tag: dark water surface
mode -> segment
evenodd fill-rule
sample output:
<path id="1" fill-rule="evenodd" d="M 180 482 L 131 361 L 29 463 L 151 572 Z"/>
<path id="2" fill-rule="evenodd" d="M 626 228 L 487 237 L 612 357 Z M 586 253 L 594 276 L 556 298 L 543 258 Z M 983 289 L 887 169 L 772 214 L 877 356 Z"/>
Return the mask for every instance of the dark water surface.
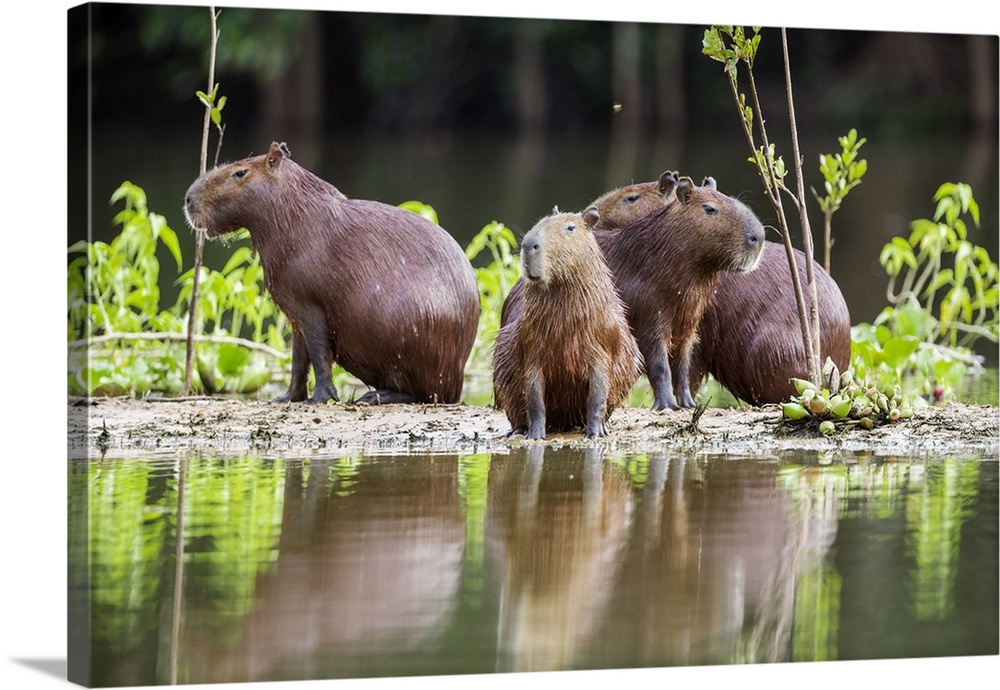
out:
<path id="1" fill-rule="evenodd" d="M 93 686 L 611 668 L 998 654 L 998 465 L 995 457 L 906 458 L 834 453 L 747 457 L 536 448 L 503 454 L 371 456 L 245 457 L 159 455 L 69 462 L 70 520 L 71 668 L 89 664 Z"/>

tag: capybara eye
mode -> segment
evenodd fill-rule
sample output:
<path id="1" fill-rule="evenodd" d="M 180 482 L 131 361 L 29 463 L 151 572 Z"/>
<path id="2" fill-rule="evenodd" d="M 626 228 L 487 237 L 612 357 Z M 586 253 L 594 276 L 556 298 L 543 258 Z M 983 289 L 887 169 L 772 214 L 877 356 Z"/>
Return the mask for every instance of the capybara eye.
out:
<path id="1" fill-rule="evenodd" d="M 709 204 L 703 204 L 702 208 L 704 212 L 708 215 L 716 215 L 720 212 L 718 208 Z"/>
<path id="2" fill-rule="evenodd" d="M 565 227 L 566 232 L 571 233 L 575 231 L 575 225 L 569 225 Z"/>
<path id="3" fill-rule="evenodd" d="M 625 196 L 624 202 L 627 204 L 631 204 L 637 201 L 639 197 L 639 195 L 637 194 L 633 194 L 626 197 Z"/>
<path id="4" fill-rule="evenodd" d="M 232 178 L 239 179 L 243 177 L 248 173 L 248 169 L 239 169 L 232 174 Z"/>

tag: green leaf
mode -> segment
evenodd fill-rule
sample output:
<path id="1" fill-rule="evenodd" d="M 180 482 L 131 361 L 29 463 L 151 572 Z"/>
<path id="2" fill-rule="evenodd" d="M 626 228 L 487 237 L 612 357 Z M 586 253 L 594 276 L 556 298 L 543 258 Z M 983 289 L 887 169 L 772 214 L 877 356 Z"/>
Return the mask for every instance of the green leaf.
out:
<path id="1" fill-rule="evenodd" d="M 883 344 L 883 361 L 893 369 L 898 371 L 903 369 L 908 359 L 919 347 L 920 341 L 910 335 L 905 337 L 895 337 L 891 338 Z"/>
<path id="2" fill-rule="evenodd" d="M 245 246 L 237 248 L 230 257 L 222 271 L 222 275 L 228 275 L 237 267 L 249 262 L 252 253 L 250 248 Z"/>

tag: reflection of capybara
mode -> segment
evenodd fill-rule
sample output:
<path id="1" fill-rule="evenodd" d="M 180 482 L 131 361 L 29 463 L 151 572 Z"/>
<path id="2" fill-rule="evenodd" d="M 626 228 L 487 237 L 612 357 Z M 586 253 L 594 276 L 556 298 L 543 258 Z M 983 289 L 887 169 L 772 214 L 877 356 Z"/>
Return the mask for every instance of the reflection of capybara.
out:
<path id="1" fill-rule="evenodd" d="M 709 373 L 738 398 L 756 405 L 783 401 L 795 392 L 789 377 L 806 378 L 808 374 L 802 346 L 798 310 L 791 287 L 791 277 L 784 248 L 780 243 L 766 242 L 758 267 L 749 273 L 723 273 L 703 315 L 691 353 L 690 387 L 692 396 Z M 816 282 L 821 340 L 821 363 L 829 356 L 842 371 L 850 365 L 850 317 L 846 302 L 836 282 L 814 260 L 813 267 Z M 652 205 L 673 201 L 672 187 L 665 185 L 666 175 L 671 174 L 676 185 L 677 173 L 664 173 L 657 182 L 639 183 L 608 193 L 594 202 L 602 218 L 613 217 L 616 222 L 601 227 L 623 227 L 649 213 Z M 806 276 L 805 254 L 800 249 L 793 249 L 800 276 Z M 716 186 L 713 178 L 705 178 L 704 186 Z"/>
<path id="2" fill-rule="evenodd" d="M 633 222 L 618 231 L 604 233 L 598 238 L 622 298 L 626 303 L 629 322 L 645 361 L 646 372 L 654 394 L 654 410 L 694 406 L 688 383 L 689 357 L 697 326 L 722 273 L 751 271 L 756 265 L 764 242 L 764 230 L 756 216 L 741 202 L 718 191 L 711 180 L 698 188 L 687 178 L 681 178 L 675 189 L 676 201 Z M 670 356 L 678 363 L 676 372 L 671 371 Z M 674 374 L 679 401 L 674 395 Z"/>
<path id="3" fill-rule="evenodd" d="M 465 364 L 475 338 L 480 307 L 473 269 L 457 242 L 439 226 L 414 213 L 374 201 L 350 199 L 334 187 L 292 161 L 284 144 L 272 143 L 268 153 L 216 168 L 196 180 L 186 194 L 185 211 L 189 224 L 216 236 L 246 227 L 261 258 L 268 289 L 293 326 L 291 387 L 279 400 L 305 401 L 310 363 L 317 383 L 309 402 L 321 403 L 338 398 L 330 377 L 333 360 L 374 390 L 360 399 L 366 402 L 457 402 L 461 394 Z"/>
<path id="4" fill-rule="evenodd" d="M 589 209 L 583 213 L 556 213 L 539 221 L 522 239 L 521 252 L 524 282 L 522 305 L 498 332 L 493 361 L 494 392 L 497 406 L 505 412 L 515 433 L 523 433 L 529 439 L 542 439 L 548 431 L 563 431 L 583 426 L 587 437 L 605 436 L 607 416 L 626 396 L 641 372 L 641 359 L 611 277 L 591 230 L 599 218 L 595 209 Z"/>

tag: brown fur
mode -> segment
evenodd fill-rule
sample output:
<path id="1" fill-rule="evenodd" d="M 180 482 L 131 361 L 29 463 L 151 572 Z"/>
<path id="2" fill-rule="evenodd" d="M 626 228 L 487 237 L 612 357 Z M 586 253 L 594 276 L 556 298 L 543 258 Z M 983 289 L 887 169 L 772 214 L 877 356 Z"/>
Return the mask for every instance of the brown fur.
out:
<path id="1" fill-rule="evenodd" d="M 266 154 L 216 168 L 194 181 L 185 198 L 185 211 L 189 224 L 216 236 L 246 227 L 263 264 L 267 289 L 293 325 L 291 386 L 279 400 L 306 400 L 309 365 L 315 372 L 316 388 L 309 402 L 322 403 L 337 396 L 330 377 L 333 360 L 376 390 L 361 399 L 370 402 L 457 402 L 461 395 L 465 364 L 475 338 L 480 307 L 473 269 L 457 242 L 442 228 L 416 214 L 381 202 L 352 199 L 291 160 L 286 145 L 274 143 Z"/>
<path id="2" fill-rule="evenodd" d="M 700 187 L 693 185 L 689 178 L 682 178 L 676 188 L 676 201 L 625 226 L 619 231 L 600 233 L 598 239 L 621 296 L 627 305 L 629 322 L 645 361 L 647 375 L 654 393 L 654 409 L 694 406 L 688 384 L 690 351 L 698 324 L 722 273 L 751 271 L 757 264 L 764 241 L 763 227 L 754 214 L 742 203 L 717 191 L 713 181 Z M 674 357 L 678 371 L 672 371 L 669 357 Z M 674 376 L 679 399 L 675 398 Z"/>
<path id="3" fill-rule="evenodd" d="M 624 400 L 641 371 L 641 359 L 625 317 L 624 308 L 591 230 L 597 221 L 597 210 L 589 209 L 582 214 L 556 213 L 539 221 L 522 239 L 523 303 L 498 333 L 493 360 L 494 390 L 497 406 L 505 412 L 515 433 L 524 433 L 529 440 L 543 438 L 546 433 L 584 426 L 588 438 L 606 435 L 606 422 L 613 408 Z"/>
<path id="4" fill-rule="evenodd" d="M 666 170 L 656 181 L 631 184 L 608 192 L 599 197 L 590 204 L 598 210 L 599 220 L 595 229 L 604 230 L 621 228 L 675 200 L 675 189 L 679 180 L 678 173 Z"/>
<path id="5" fill-rule="evenodd" d="M 807 378 L 797 306 L 791 288 L 791 278 L 784 246 L 766 241 L 757 270 L 747 273 L 723 273 L 703 315 L 691 353 L 690 391 L 693 396 L 709 373 L 738 398 L 755 405 L 782 402 L 795 392 L 789 377 Z M 846 302 L 836 281 L 814 261 L 821 336 L 821 362 L 829 356 L 842 371 L 850 365 L 850 316 Z M 655 204 L 666 205 L 674 200 L 673 188 L 664 190 L 666 176 L 672 174 L 675 185 L 678 173 L 664 173 L 657 182 L 640 183 L 607 193 L 594 202 L 603 219 L 615 218 L 603 227 L 620 228 L 648 214 Z M 805 255 L 800 249 L 793 249 L 800 276 L 805 276 Z M 715 187 L 713 178 L 706 178 L 702 186 Z M 680 362 L 672 357 L 672 366 Z M 675 386 L 675 394 L 682 395 Z"/>
<path id="6" fill-rule="evenodd" d="M 791 290 L 791 278 L 785 249 L 780 243 L 766 242 L 758 267 L 752 274 L 726 274 L 722 276 L 698 329 L 698 342 L 692 352 L 690 384 L 695 391 L 707 374 L 711 374 L 736 397 L 754 405 L 785 401 L 796 392 L 789 377 L 808 378 L 796 301 Z M 817 301 L 820 319 L 821 363 L 829 356 L 842 372 L 850 365 L 850 316 L 846 302 L 836 282 L 815 260 L 813 267 L 817 288 Z M 806 273 L 805 253 L 794 250 L 800 276 L 804 281 Z"/>

